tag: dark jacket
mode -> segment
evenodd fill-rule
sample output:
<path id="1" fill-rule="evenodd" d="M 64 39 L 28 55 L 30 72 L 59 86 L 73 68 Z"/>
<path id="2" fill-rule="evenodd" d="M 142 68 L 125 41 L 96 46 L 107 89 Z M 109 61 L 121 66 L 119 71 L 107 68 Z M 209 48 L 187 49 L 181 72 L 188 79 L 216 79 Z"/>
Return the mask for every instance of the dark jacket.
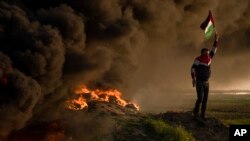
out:
<path id="1" fill-rule="evenodd" d="M 195 60 L 192 66 L 191 71 L 191 75 L 194 80 L 196 78 L 197 81 L 208 81 L 211 75 L 211 70 L 210 66 L 212 61 L 212 59 L 216 52 L 217 48 L 217 40 L 216 42 L 215 40 L 214 45 L 212 49 L 209 54 L 210 55 L 201 55 L 195 59 Z"/>

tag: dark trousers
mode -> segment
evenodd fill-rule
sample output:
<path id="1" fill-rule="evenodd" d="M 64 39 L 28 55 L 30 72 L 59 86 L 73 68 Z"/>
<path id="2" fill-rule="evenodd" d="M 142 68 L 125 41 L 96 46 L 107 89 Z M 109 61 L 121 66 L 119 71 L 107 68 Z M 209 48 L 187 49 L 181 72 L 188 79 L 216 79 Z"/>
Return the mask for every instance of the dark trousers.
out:
<path id="1" fill-rule="evenodd" d="M 209 85 L 208 81 L 198 81 L 197 79 L 196 86 L 197 98 L 194 109 L 194 113 L 196 116 L 199 112 L 200 106 L 202 103 L 201 112 L 201 116 L 205 117 L 203 116 L 205 116 L 206 108 L 208 97 L 209 89 Z"/>

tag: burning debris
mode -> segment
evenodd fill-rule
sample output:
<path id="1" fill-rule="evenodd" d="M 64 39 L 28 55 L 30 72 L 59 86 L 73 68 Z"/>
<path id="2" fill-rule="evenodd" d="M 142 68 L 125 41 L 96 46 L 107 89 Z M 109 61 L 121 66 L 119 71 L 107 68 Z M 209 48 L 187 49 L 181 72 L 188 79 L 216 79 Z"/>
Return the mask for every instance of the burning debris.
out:
<path id="1" fill-rule="evenodd" d="M 92 90 L 88 88 L 87 87 L 87 86 L 83 84 L 74 89 L 74 92 L 76 96 L 75 99 L 66 101 L 67 108 L 71 110 L 82 110 L 86 108 L 88 108 L 89 104 L 90 103 L 94 101 L 104 102 L 116 104 L 123 107 L 128 107 L 139 111 L 139 106 L 136 104 L 131 102 L 125 101 L 127 100 L 122 99 L 122 93 L 116 89 L 112 89 L 104 90 L 96 89 Z"/>

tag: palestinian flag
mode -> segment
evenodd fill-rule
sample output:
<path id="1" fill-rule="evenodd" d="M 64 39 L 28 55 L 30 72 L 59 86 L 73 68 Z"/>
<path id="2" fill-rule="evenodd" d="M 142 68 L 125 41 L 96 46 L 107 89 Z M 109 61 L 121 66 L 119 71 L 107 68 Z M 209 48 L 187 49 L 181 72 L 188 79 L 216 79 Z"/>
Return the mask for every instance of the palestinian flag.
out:
<path id="1" fill-rule="evenodd" d="M 201 29 L 204 30 L 206 40 L 207 38 L 208 40 L 211 36 L 215 27 L 213 18 L 210 10 L 208 16 L 206 19 L 200 26 Z"/>

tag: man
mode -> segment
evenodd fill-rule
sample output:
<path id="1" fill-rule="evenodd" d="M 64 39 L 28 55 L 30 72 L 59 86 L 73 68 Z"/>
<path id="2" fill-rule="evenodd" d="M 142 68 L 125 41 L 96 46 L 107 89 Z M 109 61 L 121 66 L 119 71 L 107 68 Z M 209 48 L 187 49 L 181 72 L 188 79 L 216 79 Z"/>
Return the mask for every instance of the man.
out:
<path id="1" fill-rule="evenodd" d="M 191 73 L 193 86 L 194 88 L 196 85 L 197 98 L 194 109 L 194 118 L 196 119 L 198 115 L 201 103 L 202 103 L 201 112 L 201 118 L 204 120 L 206 120 L 205 115 L 207 102 L 208 98 L 209 88 L 209 81 L 208 81 L 211 74 L 210 65 L 213 57 L 217 50 L 218 38 L 217 34 L 215 34 L 215 38 L 214 42 L 213 47 L 209 53 L 209 50 L 206 48 L 201 49 L 201 55 L 195 59 L 191 69 Z"/>

